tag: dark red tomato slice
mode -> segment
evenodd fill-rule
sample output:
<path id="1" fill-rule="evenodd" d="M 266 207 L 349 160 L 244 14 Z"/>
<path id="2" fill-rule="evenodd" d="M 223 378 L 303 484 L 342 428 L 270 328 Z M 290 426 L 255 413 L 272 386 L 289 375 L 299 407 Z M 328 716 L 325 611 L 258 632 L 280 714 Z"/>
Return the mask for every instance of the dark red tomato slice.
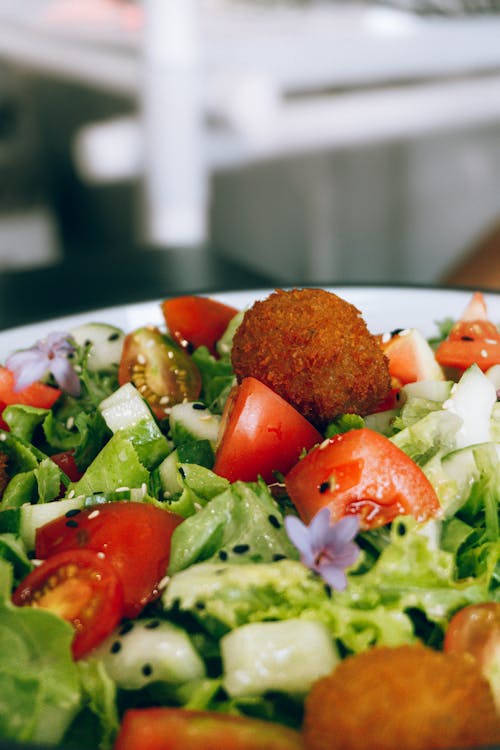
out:
<path id="1" fill-rule="evenodd" d="M 40 408 L 50 409 L 61 395 L 61 390 L 57 388 L 38 382 L 32 384 L 19 391 L 15 391 L 15 380 L 14 375 L 11 371 L 4 367 L 0 366 L 0 399 L 5 405 L 18 404 L 23 404 Z"/>
<path id="2" fill-rule="evenodd" d="M 337 435 L 323 442 L 297 463 L 286 477 L 285 482 L 288 494 L 304 521 L 309 522 L 322 507 L 330 508 L 332 521 L 347 515 L 356 515 L 360 517 L 361 529 L 373 528 L 386 524 L 399 515 L 412 515 L 420 522 L 440 515 L 440 504 L 432 485 L 419 467 L 402 451 L 384 436 L 367 428 L 361 428 Z"/>
<path id="3" fill-rule="evenodd" d="M 2 417 L 2 414 L 7 405 L 4 401 L 0 401 L 0 429 L 4 430 L 9 431 L 9 427 Z"/>
<path id="4" fill-rule="evenodd" d="M 500 675 L 500 602 L 487 602 L 478 604 L 469 605 L 458 611 L 452 618 L 445 633 L 444 648 L 445 652 L 453 652 L 470 653 L 476 658 L 483 673 L 488 678 L 495 673 Z M 496 701 L 500 708 L 500 685 L 497 684 Z"/>
<path id="5" fill-rule="evenodd" d="M 438 346 L 435 356 L 439 364 L 445 368 L 458 370 L 459 374 L 473 364 L 476 363 L 484 372 L 492 366 L 500 363 L 500 333 L 495 325 L 489 320 L 484 296 L 479 292 L 475 292 L 466 309 L 461 317 L 452 328 L 448 337 Z"/>
<path id="6" fill-rule="evenodd" d="M 322 439 L 322 435 L 293 407 L 268 387 L 253 377 L 247 377 L 233 391 L 226 404 L 222 418 L 220 438 L 215 457 L 214 472 L 233 482 L 237 480 L 254 481 L 260 476 L 269 483 L 275 480 L 274 472 L 286 473 L 296 462 L 304 449 L 308 450 Z"/>
<path id="7" fill-rule="evenodd" d="M 162 304 L 162 310 L 166 324 L 172 336 L 182 346 L 195 348 L 202 345 L 206 346 L 212 354 L 217 355 L 215 344 L 222 336 L 233 317 L 237 314 L 238 310 L 215 300 L 206 297 L 194 296 L 182 296 L 166 300 Z"/>
<path id="8" fill-rule="evenodd" d="M 114 569 L 123 586 L 124 600 L 124 616 L 136 617 L 146 604 L 159 595 L 158 585 L 165 575 L 169 562 L 171 537 L 174 530 L 183 519 L 178 515 L 146 503 L 121 501 L 86 508 L 78 513 L 70 512 L 70 517 L 62 516 L 40 527 L 36 532 L 35 553 L 37 558 L 46 559 L 61 551 L 80 549 L 89 549 L 103 554 Z"/>
<path id="9" fill-rule="evenodd" d="M 118 375 L 119 384 L 122 385 L 127 382 L 132 382 L 147 402 L 158 420 L 165 419 L 172 406 L 185 400 L 191 401 L 197 399 L 201 390 L 201 376 L 198 369 L 188 353 L 155 328 L 145 327 L 132 332 L 125 337 Z"/>
<path id="10" fill-rule="evenodd" d="M 300 733 L 284 726 L 257 719 L 212 712 L 195 711 L 173 708 L 150 708 L 146 709 L 130 709 L 125 712 L 123 722 L 113 750 L 304 750 Z"/>
<path id="11" fill-rule="evenodd" d="M 51 460 L 64 472 L 71 482 L 76 482 L 82 477 L 83 473 L 78 468 L 75 461 L 73 451 L 65 451 L 51 455 Z"/>
<path id="12" fill-rule="evenodd" d="M 122 586 L 113 568 L 107 560 L 101 559 L 96 552 L 89 550 L 72 550 L 54 555 L 32 571 L 21 583 L 13 594 L 13 603 L 18 606 L 29 606 L 46 609 L 72 624 L 75 630 L 72 648 L 74 658 L 79 659 L 93 649 L 117 626 L 123 615 L 123 591 Z"/>

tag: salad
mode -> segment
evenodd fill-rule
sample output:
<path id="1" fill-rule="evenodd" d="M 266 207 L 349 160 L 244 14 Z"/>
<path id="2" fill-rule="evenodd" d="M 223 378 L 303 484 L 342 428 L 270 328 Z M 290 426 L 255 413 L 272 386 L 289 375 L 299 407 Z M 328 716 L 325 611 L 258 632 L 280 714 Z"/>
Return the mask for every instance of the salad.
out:
<path id="1" fill-rule="evenodd" d="M 384 654 L 384 664 L 421 648 L 441 656 L 472 654 L 485 700 L 500 711 L 500 334 L 481 293 L 473 293 L 452 317 L 436 320 L 432 336 L 415 328 L 375 330 L 368 335 L 385 356 L 389 388 L 363 415 L 347 407 L 330 418 L 310 419 L 256 376 L 235 377 L 234 348 L 248 311 L 208 297 L 177 297 L 154 305 L 154 325 L 141 322 L 126 329 L 103 320 L 70 322 L 66 330 L 48 328 L 23 347 L 11 346 L 0 367 L 0 739 L 52 747 L 118 749 L 174 747 L 273 749 L 337 747 L 317 739 L 316 727 L 331 720 L 312 703 L 314 691 L 340 669 L 366 654 Z"/>

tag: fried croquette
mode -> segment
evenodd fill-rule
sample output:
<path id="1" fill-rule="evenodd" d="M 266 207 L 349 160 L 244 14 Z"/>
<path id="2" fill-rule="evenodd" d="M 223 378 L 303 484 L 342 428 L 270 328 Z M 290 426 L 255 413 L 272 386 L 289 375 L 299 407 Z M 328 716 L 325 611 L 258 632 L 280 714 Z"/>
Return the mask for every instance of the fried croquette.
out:
<path id="1" fill-rule="evenodd" d="M 357 308 L 333 293 L 320 289 L 305 288 L 286 291 L 277 289 L 266 300 L 256 302 L 246 313 L 234 336 L 232 348 L 232 363 L 238 382 L 250 375 L 263 382 L 296 408 L 301 414 L 314 424 L 321 427 L 339 415 L 345 413 L 357 413 L 362 415 L 372 412 L 387 396 L 390 390 L 388 362 L 375 337 L 369 331 Z"/>
<path id="2" fill-rule="evenodd" d="M 304 724 L 305 750 L 429 750 L 441 748 L 466 748 L 500 743 L 500 717 L 497 713 L 489 684 L 482 675 L 474 659 L 467 654 L 446 654 L 421 645 L 395 647 L 378 647 L 345 659 L 333 673 L 314 684 L 306 701 Z"/>

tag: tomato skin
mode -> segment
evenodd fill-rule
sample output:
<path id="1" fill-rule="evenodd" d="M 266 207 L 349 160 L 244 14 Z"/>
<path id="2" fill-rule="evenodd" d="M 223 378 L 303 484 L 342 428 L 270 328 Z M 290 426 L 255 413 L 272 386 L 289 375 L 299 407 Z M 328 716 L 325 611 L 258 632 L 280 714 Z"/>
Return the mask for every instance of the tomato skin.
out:
<path id="1" fill-rule="evenodd" d="M 137 616 L 147 603 L 159 595 L 158 586 L 166 572 L 169 560 L 171 537 L 174 530 L 183 519 L 178 515 L 146 503 L 122 501 L 114 501 L 109 503 L 86 508 L 70 517 L 62 516 L 37 529 L 35 541 L 35 554 L 40 559 L 46 559 L 59 552 L 78 549 L 89 549 L 103 554 L 115 571 L 123 587 L 124 599 L 124 616 L 132 618 Z"/>
<path id="2" fill-rule="evenodd" d="M 384 436 L 367 428 L 361 428 L 337 435 L 317 446 L 294 466 L 285 478 L 287 492 L 303 520 L 308 523 L 321 508 L 329 507 L 333 522 L 347 515 L 359 515 L 362 529 L 374 528 L 388 523 L 399 515 L 412 515 L 420 522 L 440 515 L 441 511 L 439 501 L 431 484 L 420 468 L 402 451 Z"/>
<path id="3" fill-rule="evenodd" d="M 220 438 L 215 457 L 214 472 L 233 482 L 237 480 L 254 481 L 260 476 L 268 483 L 274 482 L 274 470 L 285 474 L 296 463 L 303 449 L 307 450 L 322 440 L 322 436 L 300 413 L 267 386 L 251 376 L 242 380 L 229 397 L 222 417 Z"/>
<path id="4" fill-rule="evenodd" d="M 125 337 L 118 375 L 119 385 L 131 382 L 136 386 L 139 392 L 147 401 L 152 411 L 158 420 L 165 419 L 169 412 L 170 407 L 185 400 L 196 400 L 200 394 L 202 382 L 200 373 L 191 357 L 180 347 L 171 341 L 155 327 L 144 327 L 132 332 Z"/>
<path id="5" fill-rule="evenodd" d="M 0 400 L 0 429 L 7 431 L 11 430 L 10 429 L 6 422 L 3 420 L 2 416 L 1 416 L 3 412 L 7 405 L 6 403 Z"/>
<path id="6" fill-rule="evenodd" d="M 215 344 L 222 336 L 233 317 L 237 314 L 238 310 L 213 299 L 206 297 L 188 295 L 165 300 L 161 306 L 166 324 L 173 338 L 183 347 L 191 346 L 195 348 L 202 345 L 206 346 L 215 357 L 217 353 Z"/>
<path id="7" fill-rule="evenodd" d="M 300 733 L 286 727 L 261 720 L 213 712 L 196 711 L 174 708 L 149 708 L 147 709 L 129 709 L 125 713 L 121 729 L 114 746 L 114 750 L 170 750 L 302 750 L 303 746 Z"/>
<path id="8" fill-rule="evenodd" d="M 462 315 L 452 328 L 447 339 L 441 342 L 436 351 L 435 356 L 438 363 L 443 367 L 453 370 L 458 370 L 458 376 L 475 362 L 481 370 L 485 371 L 494 365 L 500 364 L 500 333 L 495 325 L 488 318 L 486 303 L 481 292 L 475 292 Z"/>
<path id="9" fill-rule="evenodd" d="M 54 555 L 32 571 L 20 584 L 15 591 L 12 598 L 14 604 L 18 606 L 32 606 L 50 610 L 72 624 L 75 630 L 75 634 L 72 644 L 73 658 L 77 660 L 86 654 L 96 646 L 117 626 L 123 615 L 123 588 L 112 566 L 92 550 L 71 550 Z"/>
<path id="10" fill-rule="evenodd" d="M 13 373 L 5 367 L 0 366 L 0 399 L 5 405 L 18 404 L 22 404 L 40 408 L 50 409 L 61 395 L 62 391 L 59 389 L 40 382 L 35 382 L 19 391 L 15 391 L 15 378 Z"/>
<path id="11" fill-rule="evenodd" d="M 65 451 L 51 455 L 51 460 L 64 472 L 71 482 L 76 482 L 83 476 L 83 472 L 80 471 L 77 466 L 74 457 L 74 453 L 71 451 Z"/>
<path id="12" fill-rule="evenodd" d="M 487 673 L 495 658 L 500 665 L 500 602 L 485 602 L 479 604 L 469 605 L 463 608 L 453 615 L 445 633 L 444 648 L 445 652 L 464 652 L 472 654 L 478 662 L 483 672 Z M 500 694 L 496 699 L 500 699 Z"/>

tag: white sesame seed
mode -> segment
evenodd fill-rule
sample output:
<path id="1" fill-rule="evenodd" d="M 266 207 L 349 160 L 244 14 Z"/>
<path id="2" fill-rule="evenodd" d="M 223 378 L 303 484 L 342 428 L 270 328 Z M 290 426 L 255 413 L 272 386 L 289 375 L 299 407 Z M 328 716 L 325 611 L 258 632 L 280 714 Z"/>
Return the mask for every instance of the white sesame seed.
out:
<path id="1" fill-rule="evenodd" d="M 137 360 L 139 364 L 144 365 L 146 364 L 146 360 L 145 356 L 141 353 L 139 353 L 137 357 Z"/>
<path id="2" fill-rule="evenodd" d="M 194 502 L 193 505 L 196 511 L 200 511 L 202 509 L 202 505 L 198 502 Z"/>
<path id="3" fill-rule="evenodd" d="M 1 432 L 3 433 L 0 433 L 0 441 L 6 441 L 7 439 L 7 434 L 5 432 Z"/>
<path id="4" fill-rule="evenodd" d="M 488 357 L 488 353 L 487 350 L 483 349 L 482 349 L 480 353 L 480 354 L 482 358 L 486 358 Z"/>
<path id="5" fill-rule="evenodd" d="M 98 558 L 103 559 L 105 559 L 105 553 L 101 551 L 100 551 L 96 553 Z"/>
<path id="6" fill-rule="evenodd" d="M 130 491 L 130 487 L 124 486 L 120 487 L 119 487 L 114 491 L 119 492 L 123 492 Z"/>
<path id="7" fill-rule="evenodd" d="M 70 430 L 73 428 L 75 421 L 74 417 L 72 416 L 71 416 L 67 419 L 66 423 L 66 427 L 69 431 Z"/>
<path id="8" fill-rule="evenodd" d="M 100 511 L 99 509 L 95 509 L 88 515 L 88 519 L 90 520 L 95 518 L 100 515 Z"/>
<path id="9" fill-rule="evenodd" d="M 330 444 L 330 440 L 331 439 L 327 438 L 319 445 L 319 450 L 324 450 Z"/>
<path id="10" fill-rule="evenodd" d="M 166 588 L 170 580 L 170 576 L 164 576 L 160 581 L 158 585 L 158 589 L 160 590 Z"/>
<path id="11" fill-rule="evenodd" d="M 75 495 L 75 490 L 72 490 L 68 493 L 67 498 L 68 499 L 70 499 L 74 497 Z"/>
<path id="12" fill-rule="evenodd" d="M 382 335 L 382 343 L 384 344 L 388 343 L 391 339 L 392 337 L 390 332 L 387 332 Z"/>
<path id="13" fill-rule="evenodd" d="M 399 332 L 399 336 L 406 336 L 410 334 L 410 329 L 405 329 Z"/>
<path id="14" fill-rule="evenodd" d="M 160 397 L 159 402 L 162 405 L 169 403 L 170 399 L 169 396 L 165 396 L 167 395 Z"/>

